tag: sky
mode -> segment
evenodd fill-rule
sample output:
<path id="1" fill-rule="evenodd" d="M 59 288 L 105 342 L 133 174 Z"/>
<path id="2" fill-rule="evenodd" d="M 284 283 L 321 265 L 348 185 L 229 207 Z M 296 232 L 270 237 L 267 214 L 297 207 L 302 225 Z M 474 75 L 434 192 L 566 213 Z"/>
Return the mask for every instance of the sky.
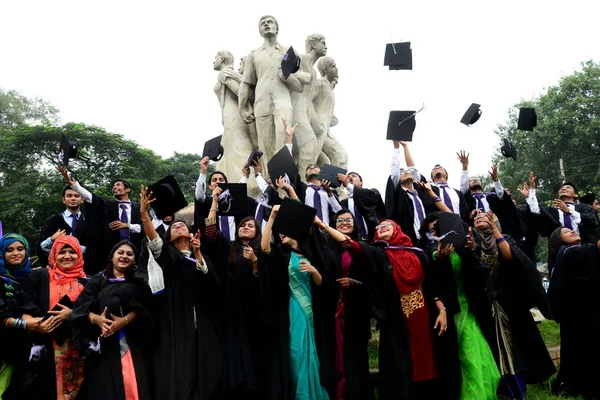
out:
<path id="1" fill-rule="evenodd" d="M 582 61 L 600 59 L 600 33 L 597 28 L 600 3 L 594 0 L 569 2 L 529 0 L 493 2 L 475 1 L 386 1 L 350 2 L 302 0 L 294 2 L 253 0 L 220 2 L 196 1 L 4 1 L 0 1 L 0 88 L 15 89 L 28 96 L 45 98 L 61 110 L 61 122 L 80 122 L 101 127 L 127 137 L 167 158 L 174 153 L 201 152 L 205 141 L 222 133 L 220 107 L 213 89 L 218 77 L 212 66 L 217 51 L 225 49 L 234 53 L 236 70 L 240 58 L 263 43 L 258 31 L 259 18 L 270 13 L 279 21 L 279 43 L 303 50 L 305 38 L 314 32 L 325 35 L 329 56 L 334 58 L 339 69 L 339 82 L 335 90 L 338 125 L 331 130 L 349 153 L 349 169 L 361 173 L 365 186 L 383 190 L 390 170 L 392 142 L 385 140 L 389 110 L 416 110 L 425 102 L 425 110 L 417 115 L 417 126 L 410 148 L 418 168 L 427 176 L 436 163 L 449 170 L 449 182 L 457 188 L 461 166 L 455 154 L 461 149 L 470 152 L 470 173 L 486 174 L 500 142 L 493 130 L 507 120 L 509 108 L 523 99 L 532 99 L 578 68 Z M 413 71 L 390 71 L 382 65 L 386 42 L 410 41 L 413 52 Z M 458 121 L 472 102 L 481 104 L 482 117 L 469 128 Z"/>

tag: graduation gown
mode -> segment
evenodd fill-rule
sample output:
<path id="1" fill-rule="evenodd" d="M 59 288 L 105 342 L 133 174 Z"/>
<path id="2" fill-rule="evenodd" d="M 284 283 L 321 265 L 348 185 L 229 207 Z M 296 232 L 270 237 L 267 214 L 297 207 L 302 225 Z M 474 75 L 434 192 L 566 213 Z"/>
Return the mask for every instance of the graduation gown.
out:
<path id="1" fill-rule="evenodd" d="M 368 232 L 368 240 L 372 241 L 375 234 L 375 228 L 381 220 L 387 218 L 386 206 L 383 201 L 379 192 L 375 189 L 370 189 L 354 187 L 353 196 L 355 206 L 364 219 Z M 340 202 L 342 208 L 348 209 L 348 199 L 345 199 Z M 349 210 L 353 213 L 354 213 L 354 210 Z"/>
<path id="2" fill-rule="evenodd" d="M 414 211 L 413 202 L 408 193 L 399 184 L 395 189 L 390 176 L 387 182 L 385 203 L 387 216 L 398 224 L 406 235 L 410 237 L 412 243 L 418 243 L 414 226 Z M 416 191 L 423 204 L 425 215 L 437 211 L 437 208 L 430 197 L 424 191 L 420 186 L 413 184 L 413 190 Z"/>
<path id="3" fill-rule="evenodd" d="M 515 371 L 522 374 L 526 383 L 530 384 L 543 382 L 556 372 L 555 368 L 535 322 L 530 312 L 530 308 L 537 307 L 547 319 L 553 319 L 550 309 L 547 295 L 542 285 L 541 277 L 534 264 L 518 247 L 515 241 L 506 234 L 505 239 L 510 246 L 513 260 L 505 261 L 498 255 L 499 264 L 497 273 L 490 286 L 481 281 L 480 292 L 471 292 L 471 296 L 478 296 L 479 300 L 472 302 L 471 305 L 496 360 L 498 360 L 499 351 L 497 342 L 495 324 L 491 311 L 492 307 L 492 300 L 497 299 L 508 316 L 510 330 Z M 473 251 L 473 255 L 469 262 L 477 264 L 467 267 L 476 270 L 487 270 L 492 273 L 487 263 L 482 262 L 477 253 Z M 496 293 L 491 292 L 496 289 Z"/>
<path id="4" fill-rule="evenodd" d="M 119 203 L 115 200 L 104 198 L 92 193 L 92 203 L 87 203 L 84 209 L 84 214 L 87 237 L 92 238 L 89 242 L 86 251 L 87 259 L 92 263 L 86 263 L 86 274 L 92 275 L 104 269 L 106 265 L 108 256 L 112 247 L 120 241 L 120 235 L 119 230 L 113 230 L 109 228 L 109 223 L 120 220 L 119 215 Z M 136 259 L 138 259 L 142 240 L 145 236 L 140 212 L 139 203 L 131 201 L 131 224 L 139 224 L 141 227 L 141 233 L 130 233 L 130 241 L 137 247 Z"/>
<path id="5" fill-rule="evenodd" d="M 598 270 L 600 263 L 600 253 L 596 244 L 586 244 L 579 246 L 560 246 L 550 282 L 548 293 L 553 314 L 560 325 L 561 351 L 561 362 L 557 380 L 564 386 L 560 387 L 575 396 L 582 395 L 592 398 L 600 397 L 600 383 L 597 378 L 600 374 L 600 365 L 596 362 L 600 354 L 600 345 L 597 339 L 597 333 L 600 328 L 599 312 L 593 307 L 584 306 L 595 304 L 597 289 L 600 282 L 600 274 Z"/>
<path id="6" fill-rule="evenodd" d="M 268 359 L 268 349 L 271 339 L 272 331 L 268 314 L 269 300 L 267 293 L 269 282 L 268 275 L 261 254 L 254 253 L 258 259 L 258 276 L 254 275 L 251 265 L 240 253 L 232 255 L 233 242 L 226 239 L 219 231 L 213 241 L 207 237 L 204 242 L 205 252 L 211 259 L 222 286 L 219 302 L 223 304 L 223 311 L 220 316 L 223 330 L 223 356 L 224 360 L 223 379 L 224 399 L 265 399 L 269 390 Z"/>
<path id="7" fill-rule="evenodd" d="M 379 390 L 379 399 L 410 399 L 413 382 L 412 363 L 407 323 L 402 310 L 401 297 L 394 280 L 392 266 L 384 247 L 361 243 L 363 261 L 367 266 L 372 310 L 377 320 L 380 331 L 379 364 L 381 383 Z M 430 311 L 430 326 L 432 330 L 434 353 L 438 376 L 431 385 L 435 385 L 434 390 L 450 399 L 458 399 L 462 380 L 458 353 L 456 329 L 453 318 L 447 317 L 447 330 L 441 337 L 433 327 L 438 315 L 435 311 L 437 308 L 433 299 L 442 295 L 431 273 L 427 258 L 424 253 L 417 253 L 425 275 L 423 286 L 423 295 Z"/>
<path id="8" fill-rule="evenodd" d="M 498 218 L 503 232 L 510 235 L 515 238 L 521 238 L 524 234 L 520 222 L 519 215 L 510 195 L 505 192 L 501 200 L 495 193 L 485 193 L 485 197 L 490 207 L 490 209 Z M 477 209 L 477 199 L 469 192 L 464 197 L 468 209 L 469 215 L 473 210 Z"/>
<path id="9" fill-rule="evenodd" d="M 38 243 L 36 244 L 37 254 L 39 258 L 39 264 L 43 266 L 48 266 L 48 255 L 41 248 L 41 243 L 45 240 L 50 237 L 60 229 L 65 231 L 67 235 L 72 235 L 72 229 L 65 221 L 62 212 L 48 217 L 45 221 L 41 231 Z M 85 218 L 82 211 L 81 218 L 77 221 L 76 231 L 74 235 L 78 240 L 81 246 L 87 246 L 88 240 L 85 225 Z M 87 253 L 84 253 L 84 260 L 87 264 Z"/>
<path id="10" fill-rule="evenodd" d="M 195 199 L 194 216 L 194 231 L 200 230 L 203 235 L 206 229 L 205 219 L 207 218 L 210 211 L 212 204 L 212 197 L 204 197 L 206 198 L 202 201 Z M 248 208 L 246 213 L 242 215 L 237 215 L 234 217 L 236 226 L 237 227 L 242 219 L 248 216 L 254 217 L 255 213 L 258 203 L 252 197 L 247 197 L 248 204 Z M 217 219 L 221 215 L 217 214 Z"/>
<path id="11" fill-rule="evenodd" d="M 211 261 L 205 257 L 208 268 L 207 275 L 196 269 L 196 263 L 186 259 L 180 251 L 164 242 L 161 254 L 156 260 L 163 271 L 165 290 L 153 297 L 151 310 L 155 325 L 151 347 L 153 366 L 152 383 L 152 392 L 155 400 L 200 400 L 215 399 L 220 390 L 223 360 L 222 353 L 222 329 L 218 318 L 222 311 L 219 303 L 221 284 Z"/>
<path id="12" fill-rule="evenodd" d="M 518 205 L 516 209 L 522 233 L 523 233 L 521 237 L 513 236 L 517 241 L 517 245 L 534 264 L 538 262 L 537 261 L 535 250 L 539 237 L 538 229 L 535 228 L 539 224 L 538 219 L 540 218 L 538 215 L 531 213 L 528 204 Z"/>
<path id="13" fill-rule="evenodd" d="M 465 222 L 469 223 L 469 209 L 466 202 L 465 197 L 461 191 L 451 188 L 453 190 L 457 193 L 459 200 L 459 214 L 460 216 Z M 440 188 L 436 186 L 432 185 L 432 189 L 436 195 L 443 199 L 443 198 L 440 194 Z"/>
<path id="14" fill-rule="evenodd" d="M 580 213 L 581 217 L 581 222 L 578 226 L 579 230 L 579 234 L 583 243 L 596 243 L 598 239 L 599 227 L 597 223 L 597 216 L 590 205 L 578 203 L 574 206 L 576 211 Z M 548 231 L 540 232 L 543 236 L 548 236 L 556 229 L 561 226 L 560 223 L 559 210 L 555 208 L 540 206 L 541 216 L 547 220 L 547 227 Z"/>
<path id="15" fill-rule="evenodd" d="M 28 366 L 28 371 L 32 384 L 26 394 L 27 398 L 44 399 L 57 399 L 55 359 L 53 340 L 54 338 L 59 345 L 72 338 L 72 330 L 71 323 L 67 320 L 49 334 L 41 334 L 31 333 L 31 338 L 32 344 L 45 346 L 41 354 L 40 360 L 36 362 L 30 362 Z M 33 271 L 29 276 L 29 280 L 23 282 L 23 286 L 32 302 L 32 305 L 23 309 L 23 313 L 27 313 L 35 317 L 44 317 L 49 310 L 50 288 L 48 268 L 41 268 Z M 77 281 L 85 286 L 89 279 L 78 278 Z"/>
<path id="16" fill-rule="evenodd" d="M 153 322 L 147 308 L 151 299 L 150 289 L 143 280 L 136 278 L 129 279 L 123 282 L 110 282 L 99 273 L 90 279 L 84 290 L 76 300 L 70 319 L 74 327 L 74 338 L 80 349 L 86 356 L 84 371 L 84 381 L 78 398 L 104 400 L 125 400 L 119 333 L 114 334 L 108 338 L 100 338 L 100 327 L 89 322 L 88 313 L 93 312 L 100 315 L 106 306 L 110 313 L 124 317 L 132 311 L 136 311 L 136 319 L 124 328 L 127 342 L 134 366 L 136 381 L 140 400 L 148 400 L 152 398 L 150 390 L 151 386 L 147 369 L 149 362 L 146 358 L 148 345 L 150 341 Z M 96 343 L 100 340 L 100 352 L 90 351 L 90 343 Z"/>

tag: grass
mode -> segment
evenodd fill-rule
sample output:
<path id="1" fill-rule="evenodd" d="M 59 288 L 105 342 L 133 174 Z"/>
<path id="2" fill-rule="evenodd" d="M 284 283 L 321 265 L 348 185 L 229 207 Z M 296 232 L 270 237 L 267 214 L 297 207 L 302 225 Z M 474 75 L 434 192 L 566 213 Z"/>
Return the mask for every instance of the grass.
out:
<path id="1" fill-rule="evenodd" d="M 556 396 L 552 394 L 550 386 L 555 377 L 553 376 L 545 382 L 533 385 L 528 385 L 527 394 L 527 400 L 578 400 L 579 398 Z M 548 348 L 555 347 L 560 345 L 560 331 L 559 326 L 556 322 L 548 320 L 543 320 L 538 326 L 542 337 L 545 343 Z M 378 357 L 379 331 L 373 330 L 372 338 L 369 342 L 368 350 L 369 358 L 369 368 L 378 368 Z"/>

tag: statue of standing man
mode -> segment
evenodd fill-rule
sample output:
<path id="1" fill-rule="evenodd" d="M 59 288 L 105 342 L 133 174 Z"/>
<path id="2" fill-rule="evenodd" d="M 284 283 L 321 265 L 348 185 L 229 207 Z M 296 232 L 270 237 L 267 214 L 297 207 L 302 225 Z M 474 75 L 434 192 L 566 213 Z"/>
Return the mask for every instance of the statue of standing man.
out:
<path id="1" fill-rule="evenodd" d="M 264 154 L 263 166 L 284 145 L 285 135 L 283 119 L 292 124 L 293 111 L 289 88 L 285 81 L 280 77 L 279 71 L 286 49 L 276 41 L 279 30 L 277 20 L 269 15 L 264 15 L 259 22 L 259 31 L 264 40 L 263 45 L 251 51 L 245 59 L 244 72 L 239 91 L 239 111 L 243 120 L 248 124 L 255 120 L 258 139 L 258 146 Z M 254 112 L 249 107 L 252 86 L 254 90 Z"/>

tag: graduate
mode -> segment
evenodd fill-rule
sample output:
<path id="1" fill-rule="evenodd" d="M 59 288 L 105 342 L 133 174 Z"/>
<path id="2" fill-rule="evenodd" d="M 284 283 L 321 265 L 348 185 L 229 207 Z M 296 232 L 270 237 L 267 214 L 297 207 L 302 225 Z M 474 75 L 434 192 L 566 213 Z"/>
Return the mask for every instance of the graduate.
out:
<path id="1" fill-rule="evenodd" d="M 600 351 L 596 335 L 599 322 L 596 311 L 592 308 L 582 306 L 586 304 L 594 304 L 600 277 L 598 269 L 600 262 L 600 242 L 583 244 L 580 236 L 573 230 L 562 227 L 554 231 L 549 238 L 548 247 L 548 265 L 551 277 L 548 292 L 551 308 L 554 318 L 560 325 L 561 357 L 560 369 L 553 385 L 554 392 L 563 396 L 581 396 L 586 399 L 600 398 L 600 385 L 598 381 L 600 369 L 596 361 Z"/>

